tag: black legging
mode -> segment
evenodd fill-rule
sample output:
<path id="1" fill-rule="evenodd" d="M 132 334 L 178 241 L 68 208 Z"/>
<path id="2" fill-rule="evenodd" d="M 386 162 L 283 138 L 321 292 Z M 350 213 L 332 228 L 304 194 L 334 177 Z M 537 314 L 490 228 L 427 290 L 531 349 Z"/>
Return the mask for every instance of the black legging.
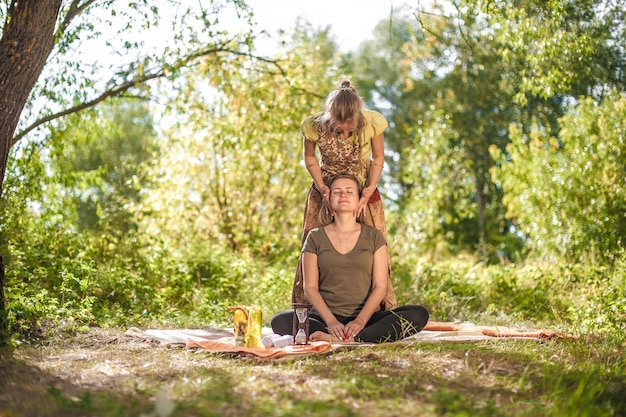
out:
<path id="1" fill-rule="evenodd" d="M 427 309 L 419 305 L 404 305 L 395 309 L 375 312 L 355 339 L 357 341 L 373 343 L 380 343 L 396 341 L 417 333 L 423 329 L 428 322 L 429 316 Z M 282 335 L 291 335 L 293 330 L 293 310 L 288 310 L 275 314 L 271 320 L 271 326 L 274 333 Z M 309 333 L 317 331 L 328 332 L 325 322 L 315 312 L 310 313 Z M 335 316 L 338 321 L 345 325 L 356 317 Z"/>

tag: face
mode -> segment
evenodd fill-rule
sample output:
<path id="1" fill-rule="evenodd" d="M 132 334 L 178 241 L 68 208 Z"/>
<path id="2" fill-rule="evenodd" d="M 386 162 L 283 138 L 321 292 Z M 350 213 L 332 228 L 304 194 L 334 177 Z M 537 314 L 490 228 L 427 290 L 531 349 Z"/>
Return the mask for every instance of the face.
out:
<path id="1" fill-rule="evenodd" d="M 335 210 L 344 209 L 350 211 L 354 210 L 359 200 L 359 192 L 357 183 L 353 180 L 349 178 L 340 178 L 332 182 L 330 189 L 330 197 L 331 207 Z"/>
<path id="2" fill-rule="evenodd" d="M 354 123 L 350 120 L 342 122 L 339 122 L 335 124 L 335 130 L 334 132 L 336 136 L 345 139 L 351 136 L 356 127 Z"/>

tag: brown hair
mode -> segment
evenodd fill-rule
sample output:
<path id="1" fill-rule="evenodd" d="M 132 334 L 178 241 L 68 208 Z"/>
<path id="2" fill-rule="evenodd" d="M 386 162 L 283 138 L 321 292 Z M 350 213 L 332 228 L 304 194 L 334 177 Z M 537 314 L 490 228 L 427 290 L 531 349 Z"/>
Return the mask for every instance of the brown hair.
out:
<path id="1" fill-rule="evenodd" d="M 360 183 L 358 179 L 355 175 L 351 174 L 339 174 L 335 176 L 329 181 L 329 188 L 332 188 L 332 185 L 336 180 L 341 179 L 349 179 L 355 182 L 356 183 L 359 197 L 361 197 L 362 190 L 361 187 Z"/>
<path id="2" fill-rule="evenodd" d="M 339 179 L 349 179 L 355 182 L 357 189 L 359 198 L 361 197 L 362 191 L 361 185 L 358 179 L 355 175 L 351 174 L 338 174 L 330 179 L 328 183 L 329 188 L 331 188 L 334 182 Z M 334 219 L 333 216 L 327 213 L 324 204 L 322 203 L 320 210 L 318 219 L 321 225 L 326 225 L 332 223 Z M 362 221 L 358 217 L 357 221 Z"/>

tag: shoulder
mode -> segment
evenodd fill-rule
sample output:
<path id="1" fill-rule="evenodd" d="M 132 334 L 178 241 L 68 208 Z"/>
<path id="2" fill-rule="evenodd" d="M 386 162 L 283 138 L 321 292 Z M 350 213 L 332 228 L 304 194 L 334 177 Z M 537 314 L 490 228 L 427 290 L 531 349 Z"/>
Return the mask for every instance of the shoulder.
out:
<path id="1" fill-rule="evenodd" d="M 319 114 L 312 115 L 306 118 L 302 121 L 300 126 L 303 136 L 307 139 L 315 141 L 319 138 L 318 131 L 318 127 L 316 121 L 316 119 L 320 116 L 320 112 Z"/>
<path id="2" fill-rule="evenodd" d="M 383 236 L 382 232 L 381 232 L 376 228 L 372 226 L 362 223 L 361 222 L 361 227 L 364 232 L 365 233 L 369 235 L 378 235 Z"/>
<path id="3" fill-rule="evenodd" d="M 323 231 L 323 227 L 319 226 L 321 227 L 317 227 L 310 230 L 307 235 L 307 240 L 313 240 L 317 239 L 324 233 Z"/>
<path id="4" fill-rule="evenodd" d="M 322 227 L 318 227 L 311 229 L 308 233 L 303 246 L 303 251 L 316 252 L 319 245 L 323 243 L 325 234 Z"/>
<path id="5" fill-rule="evenodd" d="M 312 229 L 309 231 L 309 235 L 314 235 L 312 236 L 318 235 L 324 232 L 322 231 L 323 227 L 324 226 L 319 226 L 321 227 L 316 227 Z"/>
<path id="6" fill-rule="evenodd" d="M 368 240 L 374 244 L 375 249 L 376 249 L 387 244 L 386 240 L 382 232 L 376 228 L 365 224 L 361 224 L 363 234 Z"/>
<path id="7" fill-rule="evenodd" d="M 388 122 L 385 116 L 379 112 L 374 110 L 367 109 L 363 109 L 363 113 L 368 123 L 374 131 L 374 135 L 377 136 L 384 132 L 388 126 Z"/>

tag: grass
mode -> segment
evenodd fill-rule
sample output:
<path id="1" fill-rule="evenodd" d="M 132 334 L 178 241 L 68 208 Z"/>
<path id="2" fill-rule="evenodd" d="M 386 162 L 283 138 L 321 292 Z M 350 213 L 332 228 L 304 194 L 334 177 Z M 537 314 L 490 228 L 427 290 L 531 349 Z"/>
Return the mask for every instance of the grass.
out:
<path id="1" fill-rule="evenodd" d="M 264 361 L 171 348 L 124 334 L 128 326 L 159 328 L 217 326 L 233 321 L 226 306 L 255 302 L 264 308 L 265 326 L 272 314 L 285 308 L 285 296 L 291 288 L 292 273 L 276 267 L 254 275 L 256 261 L 227 278 L 241 287 L 230 300 L 220 292 L 217 299 L 210 298 L 211 287 L 178 280 L 167 284 L 178 292 L 172 300 L 146 284 L 139 299 L 121 300 L 156 314 L 129 311 L 125 303 L 101 302 L 108 310 L 56 308 L 49 293 L 38 291 L 33 280 L 22 287 L 9 287 L 15 323 L 22 325 L 22 333 L 17 333 L 11 350 L 0 351 L 0 417 L 123 416 L 137 417 L 220 416 L 401 416 L 626 417 L 626 328 L 626 282 L 623 265 L 606 271 L 587 264 L 579 267 L 532 261 L 519 266 L 492 266 L 461 258 L 437 263 L 408 263 L 395 269 L 395 289 L 400 304 L 419 302 L 430 310 L 432 321 L 459 321 L 530 329 L 547 328 L 581 336 L 578 340 L 523 341 L 503 339 L 462 343 L 417 343 L 411 346 L 381 345 L 281 361 Z M 89 288 L 99 285 L 98 276 L 85 275 Z M 80 304 L 84 294 L 73 291 L 72 307 Z M 217 256 L 227 272 L 232 259 Z"/>
<path id="2" fill-rule="evenodd" d="M 94 328 L 71 335 L 58 335 L 35 345 L 23 345 L 12 352 L 2 352 L 0 416 L 279 416 L 533 416 L 626 416 L 626 375 L 623 358 L 625 337 L 582 338 L 578 340 L 528 341 L 499 340 L 464 343 L 417 344 L 410 346 L 383 345 L 283 361 L 258 361 L 234 356 L 212 354 L 162 346 L 125 335 L 123 330 Z"/>

